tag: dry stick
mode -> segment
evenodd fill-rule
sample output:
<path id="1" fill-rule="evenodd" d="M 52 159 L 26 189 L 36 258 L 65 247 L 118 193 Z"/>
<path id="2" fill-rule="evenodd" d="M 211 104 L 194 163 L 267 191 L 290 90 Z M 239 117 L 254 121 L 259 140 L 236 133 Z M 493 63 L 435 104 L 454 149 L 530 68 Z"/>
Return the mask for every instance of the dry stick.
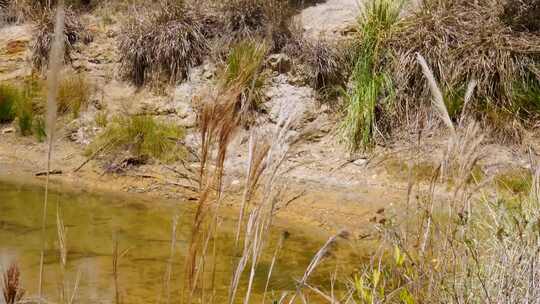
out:
<path id="1" fill-rule="evenodd" d="M 61 303 L 65 303 L 66 296 L 65 277 L 67 258 L 66 235 L 65 227 L 62 219 L 60 215 L 59 207 L 57 205 L 57 231 L 59 247 L 60 266 L 61 276 Z"/>
<path id="2" fill-rule="evenodd" d="M 75 299 L 75 297 L 78 291 L 80 279 L 81 273 L 80 269 L 77 273 L 77 275 L 73 292 L 72 293 L 70 300 L 68 303 L 69 304 L 73 304 Z"/>
<path id="3" fill-rule="evenodd" d="M 176 231 L 179 217 L 180 216 L 176 215 L 173 217 L 172 224 L 171 243 L 170 254 L 168 263 L 167 267 L 165 285 L 166 283 L 166 303 L 169 304 L 170 302 L 170 283 L 172 275 L 172 266 L 174 255 L 176 240 Z"/>
<path id="4" fill-rule="evenodd" d="M 313 258 L 306 270 L 301 280 L 298 281 L 296 291 L 293 295 L 288 303 L 292 304 L 298 295 L 302 296 L 301 291 L 302 288 L 308 285 L 306 283 L 310 276 L 318 265 L 325 257 L 331 245 L 335 243 L 339 237 L 346 234 L 346 231 L 342 230 L 337 234 L 329 238 L 326 243 L 322 246 Z"/>
<path id="5" fill-rule="evenodd" d="M 278 256 L 278 254 L 282 247 L 286 236 L 286 233 L 282 233 L 272 259 L 268 273 L 267 279 L 263 295 L 262 304 L 264 304 L 270 281 L 274 266 Z"/>
<path id="6" fill-rule="evenodd" d="M 63 0 L 59 0 L 58 4 L 54 34 L 54 38 L 51 49 L 49 61 L 49 71 L 47 79 L 48 92 L 47 101 L 47 115 L 48 141 L 47 164 L 47 169 L 44 200 L 43 208 L 41 234 L 42 239 L 40 259 L 38 295 L 38 299 L 39 303 L 43 303 L 42 295 L 44 258 L 45 246 L 45 232 L 48 197 L 49 176 L 51 165 L 52 150 L 54 135 L 54 125 L 56 118 L 57 106 L 56 101 L 58 94 L 58 80 L 64 52 L 64 24 L 65 14 L 63 4 Z"/>
<path id="7" fill-rule="evenodd" d="M 218 222 L 214 229 L 215 229 L 213 235 L 213 242 L 212 263 L 212 271 L 211 286 L 212 292 L 211 296 L 210 303 L 214 303 L 214 300 L 216 296 L 216 290 L 215 286 L 216 282 L 217 262 L 217 247 L 216 242 L 218 235 L 218 228 L 221 224 L 221 221 L 218 221 Z"/>
<path id="8" fill-rule="evenodd" d="M 240 209 L 240 213 L 238 221 L 236 234 L 235 239 L 235 250 L 237 248 L 244 216 L 249 194 L 249 185 L 251 182 L 251 176 L 253 161 L 252 162 L 255 147 L 255 143 L 254 132 L 252 131 L 250 135 L 249 142 L 247 165 L 245 185 L 242 201 L 242 204 Z"/>
<path id="9" fill-rule="evenodd" d="M 75 173 L 82 169 L 84 166 L 92 160 L 100 153 L 106 148 L 112 144 L 113 144 L 114 141 L 110 141 L 103 145 L 99 148 L 82 163 L 73 171 Z"/>
<path id="10" fill-rule="evenodd" d="M 113 277 L 114 281 L 115 299 L 115 304 L 120 304 L 120 298 L 118 284 L 118 264 L 119 260 L 118 245 L 118 240 L 115 232 L 113 239 Z"/>

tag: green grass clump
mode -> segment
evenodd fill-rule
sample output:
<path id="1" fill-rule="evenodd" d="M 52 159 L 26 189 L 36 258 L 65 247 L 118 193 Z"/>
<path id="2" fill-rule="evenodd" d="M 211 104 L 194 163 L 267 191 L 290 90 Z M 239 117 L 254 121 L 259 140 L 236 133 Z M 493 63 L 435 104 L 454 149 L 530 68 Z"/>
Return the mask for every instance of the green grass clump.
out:
<path id="1" fill-rule="evenodd" d="M 0 123 L 7 123 L 13 121 L 15 118 L 15 108 L 14 110 L 15 105 L 21 97 L 19 92 L 17 88 L 11 85 L 7 84 L 0 84 Z"/>
<path id="2" fill-rule="evenodd" d="M 247 40 L 239 43 L 232 48 L 226 60 L 226 65 L 223 70 L 220 78 L 222 91 L 233 90 L 239 91 L 238 102 L 238 108 L 243 120 L 248 119 L 251 112 L 260 110 L 264 99 L 263 85 L 266 79 L 266 75 L 262 70 L 266 54 L 268 49 L 265 43 L 257 40 Z"/>
<path id="3" fill-rule="evenodd" d="M 169 162 L 180 159 L 184 153 L 184 148 L 178 143 L 184 136 L 184 128 L 172 124 L 156 121 L 152 116 L 116 116 L 108 123 L 105 129 L 94 141 L 87 149 L 87 154 L 92 154 L 101 149 L 107 154 L 113 155 L 123 151 L 127 151 L 134 157 L 140 159 L 151 157 L 165 162 Z"/>
<path id="4" fill-rule="evenodd" d="M 20 134 L 23 136 L 35 135 L 34 131 L 42 129 L 35 125 L 40 123 L 38 120 L 39 116 L 44 114 L 44 104 L 46 103 L 45 92 L 42 82 L 38 79 L 32 77 L 25 80 L 20 90 L 20 98 L 15 106 L 15 111 Z M 40 134 L 36 137 L 40 139 Z"/>
<path id="5" fill-rule="evenodd" d="M 105 128 L 107 126 L 108 122 L 108 115 L 106 111 L 101 111 L 97 113 L 94 120 L 95 120 L 96 125 L 101 128 Z"/>
<path id="6" fill-rule="evenodd" d="M 501 191 L 508 192 L 515 195 L 524 195 L 528 194 L 531 190 L 533 179 L 532 181 L 532 176 L 529 170 L 521 169 L 518 169 L 498 174 L 494 179 L 497 189 Z"/>
<path id="7" fill-rule="evenodd" d="M 510 111 L 520 117 L 523 118 L 538 116 L 540 113 L 540 81 L 534 77 L 530 78 L 525 80 L 517 83 L 513 86 L 513 98 Z"/>
<path id="8" fill-rule="evenodd" d="M 86 106 L 89 101 L 91 93 L 91 85 L 85 76 L 80 74 L 70 75 L 60 82 L 57 103 L 58 101 L 58 110 L 59 114 L 65 114 L 70 113 L 74 119 L 78 118 L 82 107 Z"/>
<path id="9" fill-rule="evenodd" d="M 20 85 L 6 84 L 0 85 L 0 123 L 7 123 L 15 121 L 17 125 L 19 133 L 23 136 L 35 135 L 39 139 L 44 137 L 44 124 L 38 121 L 39 116 L 43 114 L 43 105 L 45 101 L 45 93 L 41 82 L 32 77 L 27 79 Z"/>
<path id="10" fill-rule="evenodd" d="M 410 177 L 416 182 L 427 182 L 433 179 L 433 177 L 437 174 L 437 170 L 436 166 L 432 163 L 428 162 L 419 162 L 412 164 L 412 166 L 408 163 L 395 158 L 391 158 L 386 161 L 384 167 L 388 174 L 401 180 L 406 181 Z"/>
<path id="11" fill-rule="evenodd" d="M 381 69 L 381 60 L 385 55 L 381 45 L 387 35 L 391 30 L 393 25 L 397 22 L 401 8 L 394 0 L 373 0 L 366 6 L 366 10 L 359 20 L 360 40 L 352 74 L 352 87 L 347 94 L 346 116 L 342 126 L 344 136 L 350 150 L 355 151 L 361 147 L 365 149 L 373 146 L 377 125 L 376 108 L 388 102 L 387 96 L 391 96 L 392 87 L 390 78 L 385 71 Z"/>

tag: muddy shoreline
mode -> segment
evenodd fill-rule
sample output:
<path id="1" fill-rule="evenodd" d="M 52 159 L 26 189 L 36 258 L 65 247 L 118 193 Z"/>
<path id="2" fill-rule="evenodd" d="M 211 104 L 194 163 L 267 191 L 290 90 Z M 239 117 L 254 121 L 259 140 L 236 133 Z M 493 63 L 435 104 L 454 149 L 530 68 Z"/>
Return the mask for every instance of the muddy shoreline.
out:
<path id="1" fill-rule="evenodd" d="M 319 179 L 313 174 L 302 172 L 297 174 L 291 173 L 280 177 L 280 182 L 285 186 L 283 200 L 289 203 L 277 215 L 278 224 L 286 226 L 301 227 L 318 235 L 329 235 L 341 229 L 360 234 L 370 225 L 369 221 L 376 214 L 376 210 L 396 204 L 405 198 L 406 193 L 404 189 L 391 189 L 382 185 L 371 185 L 366 181 L 345 182 L 339 186 Z M 170 171 L 159 165 L 147 165 L 130 169 L 125 174 L 105 174 L 98 161 L 92 161 L 76 173 L 72 171 L 86 160 L 79 146 L 68 141 L 62 141 L 55 144 L 58 153 L 54 154 L 51 169 L 63 171 L 58 175 L 51 175 L 50 182 L 52 189 L 62 191 L 95 193 L 112 197 L 133 198 L 152 204 L 155 200 L 195 204 L 195 194 L 176 184 L 177 181 Z M 0 181 L 37 186 L 44 186 L 45 176 L 35 177 L 35 173 L 45 171 L 46 149 L 45 144 L 36 142 L 31 138 L 22 138 L 14 134 L 0 135 Z M 241 173 L 228 170 L 226 174 L 225 186 L 226 192 L 226 204 L 231 213 L 239 208 L 239 196 L 241 192 L 243 178 Z"/>

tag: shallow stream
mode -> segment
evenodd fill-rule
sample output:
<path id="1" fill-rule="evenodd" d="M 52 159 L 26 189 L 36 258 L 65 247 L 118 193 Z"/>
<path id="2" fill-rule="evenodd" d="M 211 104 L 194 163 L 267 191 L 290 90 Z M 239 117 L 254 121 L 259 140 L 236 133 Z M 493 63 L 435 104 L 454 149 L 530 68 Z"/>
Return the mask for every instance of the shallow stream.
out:
<path id="1" fill-rule="evenodd" d="M 179 217 L 175 249 L 173 258 L 170 303 L 179 303 L 184 270 L 184 262 L 193 214 L 193 204 L 183 202 L 157 201 L 150 202 L 127 196 L 101 196 L 79 192 L 51 192 L 49 201 L 46 230 L 44 280 L 44 295 L 52 302 L 60 302 L 60 291 L 64 285 L 70 298 L 79 276 L 79 286 L 75 296 L 75 303 L 115 303 L 117 289 L 121 303 L 164 303 L 164 279 L 170 255 L 172 218 L 176 213 Z M 21 269 L 22 283 L 27 295 L 36 295 L 38 285 L 40 250 L 42 244 L 41 225 L 44 191 L 41 187 L 0 183 L 0 269 L 15 261 Z M 294 291 L 296 279 L 301 278 L 312 257 L 325 242 L 325 238 L 301 229 L 291 229 L 285 226 L 274 228 L 262 257 L 255 280 L 252 303 L 260 303 L 272 257 L 279 237 L 286 229 L 290 235 L 278 257 L 270 285 L 271 292 L 267 296 L 267 303 L 280 296 L 283 291 Z M 225 216 L 218 232 L 216 278 L 215 303 L 226 303 L 235 252 L 233 248 L 234 216 Z M 352 253 L 338 248 L 335 256 L 320 266 L 309 281 L 315 285 L 329 287 L 332 274 L 337 268 L 350 269 L 354 262 Z M 57 222 L 57 211 L 66 226 L 67 268 L 63 285 L 59 261 Z M 117 240 L 118 252 L 125 253 L 119 260 L 117 271 L 117 285 L 114 284 L 113 265 L 113 240 Z M 238 293 L 238 302 L 243 297 L 246 286 L 245 279 Z M 210 298 L 211 290 L 205 295 Z M 318 303 L 317 298 L 310 303 Z"/>

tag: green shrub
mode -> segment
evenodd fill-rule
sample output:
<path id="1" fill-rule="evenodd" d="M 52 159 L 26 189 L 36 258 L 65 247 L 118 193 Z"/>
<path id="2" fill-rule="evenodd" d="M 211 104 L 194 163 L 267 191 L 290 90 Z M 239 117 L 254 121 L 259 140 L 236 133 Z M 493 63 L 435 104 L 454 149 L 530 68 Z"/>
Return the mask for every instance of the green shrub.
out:
<path id="1" fill-rule="evenodd" d="M 32 129 L 34 118 L 34 107 L 32 99 L 28 98 L 23 98 L 16 104 L 16 113 L 19 130 L 22 136 L 27 136 L 32 134 Z"/>
<path id="2" fill-rule="evenodd" d="M 15 105 L 21 97 L 19 90 L 15 87 L 11 85 L 7 84 L 0 84 L 0 123 L 5 123 L 13 121 L 15 118 L 15 108 L 14 110 Z"/>
<path id="3" fill-rule="evenodd" d="M 92 154 L 101 149 L 107 154 L 117 154 L 123 151 L 127 151 L 134 157 L 140 159 L 151 157 L 167 162 L 180 159 L 184 153 L 184 148 L 178 143 L 184 136 L 184 129 L 178 126 L 162 122 L 158 122 L 151 116 L 117 116 L 112 118 L 103 132 L 99 134 L 92 144 L 88 148 L 86 152 Z"/>
<path id="4" fill-rule="evenodd" d="M 513 87 L 513 98 L 510 111 L 518 116 L 522 118 L 533 117 L 538 117 L 540 113 L 540 80 L 533 76 L 530 77 L 530 78 L 516 83 Z"/>

